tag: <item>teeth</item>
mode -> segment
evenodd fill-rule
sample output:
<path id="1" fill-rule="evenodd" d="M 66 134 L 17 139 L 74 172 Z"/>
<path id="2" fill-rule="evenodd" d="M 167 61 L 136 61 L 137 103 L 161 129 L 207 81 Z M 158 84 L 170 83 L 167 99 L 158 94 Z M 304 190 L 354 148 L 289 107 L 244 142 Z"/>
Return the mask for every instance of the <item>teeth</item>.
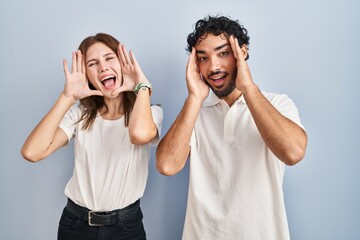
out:
<path id="1" fill-rule="evenodd" d="M 219 76 L 217 77 L 213 77 L 212 79 L 214 80 L 218 80 L 224 77 L 225 76 Z"/>
<path id="2" fill-rule="evenodd" d="M 103 81 L 108 79 L 116 77 L 114 76 L 108 76 L 104 78 L 100 81 Z"/>

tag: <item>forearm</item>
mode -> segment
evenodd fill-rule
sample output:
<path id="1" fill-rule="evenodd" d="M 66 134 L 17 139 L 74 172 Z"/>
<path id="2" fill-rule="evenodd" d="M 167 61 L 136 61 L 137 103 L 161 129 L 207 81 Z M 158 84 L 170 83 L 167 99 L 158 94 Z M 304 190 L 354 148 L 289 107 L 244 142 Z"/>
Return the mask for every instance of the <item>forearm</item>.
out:
<path id="1" fill-rule="evenodd" d="M 271 151 L 283 162 L 288 165 L 293 165 L 300 161 L 304 157 L 307 141 L 307 137 L 305 132 L 295 123 L 282 115 L 266 98 L 260 91 L 256 85 L 249 86 L 243 93 L 250 111 L 257 127 L 264 141 Z"/>
<path id="2" fill-rule="evenodd" d="M 67 111 L 76 101 L 71 98 L 67 97 L 62 93 L 57 100 L 51 109 L 32 131 L 26 140 L 21 150 L 21 152 L 24 158 L 30 161 L 36 162 L 46 157 L 59 147 L 59 145 L 64 144 L 64 138 L 62 138 L 61 142 L 56 142 L 55 146 L 53 145 L 56 135 L 59 130 L 59 125 L 62 119 Z"/>
<path id="3" fill-rule="evenodd" d="M 156 154 L 157 164 L 157 168 L 159 172 L 165 175 L 174 175 L 183 169 L 190 152 L 190 145 L 189 145 L 191 136 L 202 102 L 192 97 L 188 97 L 185 102 L 184 106 L 173 124 L 167 133 L 160 142 L 157 148 Z"/>
<path id="4" fill-rule="evenodd" d="M 130 138 L 133 144 L 139 144 L 139 145 L 148 143 L 156 136 L 157 132 L 157 128 L 153 120 L 150 103 L 149 89 L 144 88 L 144 90 L 140 89 L 137 96 L 130 118 L 129 125 L 129 132 Z"/>

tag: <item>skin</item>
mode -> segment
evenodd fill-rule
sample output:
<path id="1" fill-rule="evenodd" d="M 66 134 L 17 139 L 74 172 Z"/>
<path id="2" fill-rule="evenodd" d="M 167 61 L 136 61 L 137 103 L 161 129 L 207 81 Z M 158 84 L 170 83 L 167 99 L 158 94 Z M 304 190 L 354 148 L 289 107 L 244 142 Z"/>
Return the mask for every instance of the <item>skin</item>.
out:
<path id="1" fill-rule="evenodd" d="M 72 59 L 71 70 L 69 70 L 67 60 L 63 61 L 64 72 L 66 77 L 64 89 L 53 106 L 30 134 L 26 140 L 21 150 L 22 157 L 31 162 L 36 162 L 45 158 L 67 143 L 67 137 L 63 130 L 58 126 L 65 114 L 74 103 L 83 98 L 94 95 L 103 96 L 106 106 L 98 110 L 103 119 L 113 120 L 118 119 L 123 116 L 123 92 L 133 90 L 136 83 L 148 81 L 139 66 L 132 52 L 128 54 L 124 46 L 119 44 L 118 51 L 116 54 L 106 45 L 102 43 L 94 43 L 84 55 L 78 50 L 72 53 Z M 147 89 L 139 91 L 129 122 L 129 132 L 130 138 L 133 144 L 145 144 L 150 142 L 157 134 L 157 129 L 152 117 L 150 103 L 150 95 Z M 114 85 L 110 88 L 107 88 L 101 83 L 103 79 L 110 76 L 115 77 Z M 96 90 L 89 89 L 88 80 L 96 89 Z"/>
<path id="2" fill-rule="evenodd" d="M 159 172 L 165 175 L 174 175 L 183 169 L 190 153 L 190 148 L 189 144 L 193 128 L 200 109 L 203 102 L 208 95 L 210 88 L 222 99 L 230 106 L 243 94 L 258 129 L 265 143 L 276 156 L 281 161 L 288 165 L 293 165 L 297 163 L 304 157 L 307 141 L 306 133 L 296 124 L 279 113 L 264 96 L 254 82 L 251 76 L 250 70 L 245 60 L 248 51 L 246 45 L 240 47 L 237 39 L 231 36 L 229 38 L 224 35 L 215 36 L 209 33 L 206 38 L 202 40 L 193 48 L 187 64 L 186 75 L 186 80 L 188 91 L 188 96 L 181 111 L 175 121 L 157 147 L 156 157 L 157 161 L 157 168 Z M 235 88 L 230 86 L 235 84 Z M 226 92 L 233 88 L 229 93 Z"/>

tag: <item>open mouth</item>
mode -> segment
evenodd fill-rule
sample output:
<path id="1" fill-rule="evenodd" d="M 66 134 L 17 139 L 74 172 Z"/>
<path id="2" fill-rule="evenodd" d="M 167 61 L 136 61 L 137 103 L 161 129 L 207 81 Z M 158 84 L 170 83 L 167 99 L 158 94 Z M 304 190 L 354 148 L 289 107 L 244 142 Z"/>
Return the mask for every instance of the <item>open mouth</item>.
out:
<path id="1" fill-rule="evenodd" d="M 105 89 L 107 90 L 111 90 L 115 87 L 116 83 L 116 77 L 113 75 L 108 75 L 110 76 L 106 76 L 101 79 L 101 82 Z"/>
<path id="2" fill-rule="evenodd" d="M 221 87 L 224 83 L 225 79 L 227 75 L 228 74 L 215 74 L 217 75 L 213 75 L 210 77 L 208 78 L 214 82 L 214 86 L 217 87 Z"/>

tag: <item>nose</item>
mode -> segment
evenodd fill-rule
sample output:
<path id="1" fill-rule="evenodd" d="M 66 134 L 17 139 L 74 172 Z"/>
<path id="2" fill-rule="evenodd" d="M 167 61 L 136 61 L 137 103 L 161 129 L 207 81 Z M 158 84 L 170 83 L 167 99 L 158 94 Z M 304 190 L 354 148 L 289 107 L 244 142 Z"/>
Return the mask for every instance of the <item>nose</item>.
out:
<path id="1" fill-rule="evenodd" d="M 215 71 L 219 71 L 221 69 L 221 65 L 219 59 L 217 57 L 214 57 L 210 58 L 210 71 L 215 72 Z"/>
<path id="2" fill-rule="evenodd" d="M 99 73 L 104 72 L 108 70 L 109 70 L 109 68 L 107 64 L 103 62 L 99 62 L 98 67 L 98 71 Z"/>

